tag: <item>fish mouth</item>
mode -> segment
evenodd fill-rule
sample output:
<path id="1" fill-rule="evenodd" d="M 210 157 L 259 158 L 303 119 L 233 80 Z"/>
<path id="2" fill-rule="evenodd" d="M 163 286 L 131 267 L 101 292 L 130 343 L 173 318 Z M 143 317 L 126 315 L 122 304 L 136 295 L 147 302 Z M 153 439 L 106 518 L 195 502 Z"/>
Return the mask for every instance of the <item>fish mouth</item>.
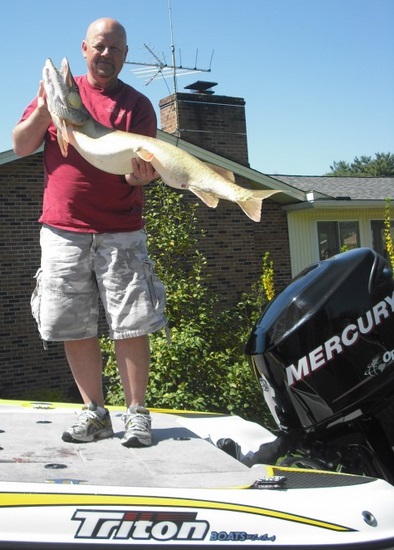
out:
<path id="1" fill-rule="evenodd" d="M 56 68 L 51 59 L 46 60 L 43 71 L 43 79 L 47 100 L 48 108 L 52 114 L 64 121 L 75 126 L 81 126 L 91 117 L 83 105 L 79 93 L 78 88 L 71 73 L 67 59 L 63 58 L 60 71 Z"/>

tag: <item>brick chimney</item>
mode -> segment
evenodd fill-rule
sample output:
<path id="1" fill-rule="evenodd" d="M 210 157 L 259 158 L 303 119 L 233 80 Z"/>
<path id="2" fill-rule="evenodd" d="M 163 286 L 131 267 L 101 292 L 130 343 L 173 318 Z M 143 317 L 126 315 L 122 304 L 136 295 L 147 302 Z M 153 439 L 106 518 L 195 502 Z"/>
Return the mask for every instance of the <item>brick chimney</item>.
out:
<path id="1" fill-rule="evenodd" d="M 211 88 L 217 83 L 199 81 L 185 88 L 192 91 L 188 93 L 176 93 L 161 100 L 159 104 L 160 110 L 161 129 L 170 134 L 175 135 L 186 141 L 241 164 L 249 167 L 245 110 L 245 101 L 241 98 L 215 95 Z"/>

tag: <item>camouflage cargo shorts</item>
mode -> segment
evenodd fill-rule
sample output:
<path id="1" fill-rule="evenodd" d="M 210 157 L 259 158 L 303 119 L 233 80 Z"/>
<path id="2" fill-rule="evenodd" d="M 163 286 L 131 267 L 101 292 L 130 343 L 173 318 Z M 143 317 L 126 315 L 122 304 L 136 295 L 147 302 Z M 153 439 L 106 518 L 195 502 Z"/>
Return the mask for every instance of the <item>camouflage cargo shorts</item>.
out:
<path id="1" fill-rule="evenodd" d="M 134 232 L 95 234 L 65 231 L 43 225 L 40 235 L 41 253 L 41 266 L 36 275 L 36 286 L 31 299 L 32 313 L 37 322 L 41 338 L 45 341 L 62 341 L 83 339 L 98 336 L 99 297 L 103 304 L 111 338 L 120 339 L 145 335 L 161 329 L 166 325 L 164 311 L 166 298 L 164 286 L 155 273 L 153 261 L 148 257 L 146 246 L 146 235 L 144 230 Z"/>

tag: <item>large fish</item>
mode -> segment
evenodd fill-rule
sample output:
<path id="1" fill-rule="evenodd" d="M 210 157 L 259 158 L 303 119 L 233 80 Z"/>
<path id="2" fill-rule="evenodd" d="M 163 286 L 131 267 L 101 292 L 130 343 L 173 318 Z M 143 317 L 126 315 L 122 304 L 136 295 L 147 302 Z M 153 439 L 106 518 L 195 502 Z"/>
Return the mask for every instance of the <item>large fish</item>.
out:
<path id="1" fill-rule="evenodd" d="M 58 130 L 58 141 L 63 155 L 67 157 L 68 145 L 75 147 L 82 157 L 95 167 L 112 174 L 126 175 L 132 172 L 131 158 L 138 157 L 152 163 L 164 183 L 173 188 L 189 190 L 202 200 L 207 206 L 215 208 L 221 198 L 237 203 L 251 220 L 258 222 L 261 218 L 262 200 L 279 191 L 273 190 L 252 190 L 241 187 L 209 166 L 177 147 L 158 139 L 107 128 L 93 118 L 83 104 L 76 84 L 73 78 L 67 59 L 63 60 L 59 71 L 48 58 L 43 69 L 43 81 L 49 111 Z"/>

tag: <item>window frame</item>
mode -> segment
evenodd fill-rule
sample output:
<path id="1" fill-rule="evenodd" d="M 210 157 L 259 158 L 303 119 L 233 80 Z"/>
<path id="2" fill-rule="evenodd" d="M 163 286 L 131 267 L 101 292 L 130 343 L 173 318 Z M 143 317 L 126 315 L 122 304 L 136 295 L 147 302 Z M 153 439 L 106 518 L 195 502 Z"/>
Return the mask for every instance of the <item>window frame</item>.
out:
<path id="1" fill-rule="evenodd" d="M 329 220 L 321 219 L 316 221 L 316 230 L 319 260 L 322 260 L 340 253 L 343 248 L 346 244 L 344 241 L 343 232 L 346 229 L 340 225 L 350 224 L 354 225 L 353 231 L 356 238 L 356 244 L 346 248 L 349 250 L 360 247 L 361 243 L 360 220 L 356 219 L 331 219 Z M 336 238 L 336 246 L 331 246 L 328 242 L 328 251 L 327 255 L 323 254 L 321 240 L 321 235 L 323 231 L 318 229 L 322 224 L 331 225 L 335 224 Z M 335 249 L 335 252 L 332 250 Z"/>

